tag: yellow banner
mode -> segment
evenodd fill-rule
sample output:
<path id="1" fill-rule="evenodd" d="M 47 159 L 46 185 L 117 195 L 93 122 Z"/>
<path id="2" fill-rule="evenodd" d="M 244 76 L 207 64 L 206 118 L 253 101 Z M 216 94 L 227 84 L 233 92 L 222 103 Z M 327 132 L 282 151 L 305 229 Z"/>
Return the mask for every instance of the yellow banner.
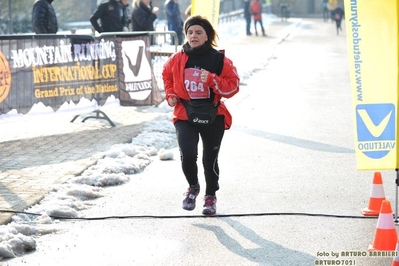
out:
<path id="1" fill-rule="evenodd" d="M 357 170 L 393 170 L 398 168 L 397 143 L 397 114 L 398 92 L 398 5 L 397 0 L 369 0 L 365 1 L 355 0 L 345 0 L 345 15 L 347 34 L 347 41 L 353 104 L 355 131 L 355 145 L 357 165 Z"/>
<path id="2" fill-rule="evenodd" d="M 192 0 L 191 16 L 192 15 L 196 15 L 196 14 L 204 16 L 209 20 L 215 29 L 217 29 L 218 25 L 219 14 L 220 6 L 220 0 Z"/>

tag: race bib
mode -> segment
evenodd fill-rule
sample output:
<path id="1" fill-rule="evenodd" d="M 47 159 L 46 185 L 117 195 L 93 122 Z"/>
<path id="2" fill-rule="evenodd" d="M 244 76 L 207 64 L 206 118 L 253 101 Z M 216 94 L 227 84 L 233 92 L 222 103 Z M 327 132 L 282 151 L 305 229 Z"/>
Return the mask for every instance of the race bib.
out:
<path id="1" fill-rule="evenodd" d="M 185 69 L 184 77 L 184 81 L 186 89 L 190 98 L 193 99 L 205 99 L 210 98 L 210 91 L 209 86 L 208 86 L 201 82 L 201 77 L 200 79 L 201 71 L 201 70 L 193 68 L 189 68 Z"/>

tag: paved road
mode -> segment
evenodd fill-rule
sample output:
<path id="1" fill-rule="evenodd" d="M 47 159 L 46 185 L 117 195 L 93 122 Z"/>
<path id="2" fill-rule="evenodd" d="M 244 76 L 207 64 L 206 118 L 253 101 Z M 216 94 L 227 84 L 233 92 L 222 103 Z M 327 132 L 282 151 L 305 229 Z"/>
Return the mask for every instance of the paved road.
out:
<path id="1" fill-rule="evenodd" d="M 5 265 L 50 265 L 56 261 L 60 265 L 270 265 L 314 265 L 321 260 L 334 260 L 342 265 L 391 265 L 392 258 L 364 256 L 356 257 L 341 257 L 342 252 L 364 252 L 373 241 L 377 219 L 362 219 L 360 210 L 368 205 L 373 172 L 357 172 L 355 161 L 351 94 L 347 60 L 345 32 L 337 36 L 333 25 L 318 19 L 302 19 L 283 41 L 279 42 L 278 33 L 288 28 L 279 21 L 274 22 L 280 29 L 274 33 L 271 26 L 266 28 L 269 38 L 244 37 L 225 46 L 226 50 L 237 63 L 246 56 L 247 62 L 263 62 L 263 68 L 248 76 L 238 95 L 226 102 L 234 116 L 233 127 L 226 134 L 220 156 L 221 178 L 221 189 L 218 193 L 218 213 L 227 217 L 201 218 L 200 208 L 188 213 L 179 208 L 186 183 L 180 171 L 179 161 L 155 161 L 142 173 L 123 186 L 107 188 L 107 196 L 97 200 L 92 208 L 84 211 L 85 217 L 113 216 L 164 215 L 172 219 L 145 219 L 133 218 L 92 221 L 61 222 L 58 226 L 62 229 L 60 233 L 39 237 L 37 250 L 31 254 L 7 261 Z M 93 154 L 112 145 L 113 137 L 106 138 L 109 143 L 100 137 L 115 130 L 102 125 L 80 125 L 64 134 L 56 134 L 3 142 L 0 151 L 9 151 L 6 161 L 1 156 L 1 166 L 8 166 L 0 175 L 3 188 L 26 206 L 30 203 L 25 198 L 21 200 L 25 190 L 16 192 L 20 185 L 33 194 L 40 194 L 36 200 L 46 194 L 43 188 L 61 182 L 70 175 L 76 174 L 94 161 Z M 67 150 L 64 154 L 79 153 L 61 161 L 33 162 L 33 154 L 43 154 L 33 149 L 28 158 L 24 158 L 20 144 L 30 145 L 42 141 L 36 147 L 48 152 L 54 146 L 45 142 L 58 139 L 68 143 L 56 147 L 59 151 L 88 134 L 86 141 L 98 137 L 98 142 L 89 146 L 96 149 L 84 151 L 85 141 Z M 117 142 L 128 142 L 141 122 L 126 124 L 110 111 L 111 116 L 120 127 Z M 387 200 L 394 200 L 394 172 L 382 172 Z M 135 108 L 130 109 L 137 119 L 151 119 L 157 112 L 142 112 Z M 17 182 L 36 170 L 27 180 L 13 187 L 11 180 Z M 36 189 L 26 186 L 31 179 L 35 180 Z M 230 214 L 249 214 L 243 217 L 228 216 Z M 335 218 L 334 216 L 354 216 L 354 218 Z M 12 163 L 11 154 L 15 154 L 16 163 Z M 8 208 L 13 200 L 6 198 Z M 127 112 L 124 107 L 121 116 Z M 334 254 L 340 254 L 337 261 Z"/>
<path id="2" fill-rule="evenodd" d="M 88 120 L 84 123 L 79 122 L 83 119 L 79 118 L 73 123 L 69 123 L 75 115 L 51 115 L 9 116 L 5 119 L 0 119 L 0 193 L 2 200 L 0 204 L 0 209 L 8 210 L 21 211 L 38 202 L 57 185 L 65 182 L 72 176 L 77 175 L 96 162 L 96 155 L 106 150 L 114 144 L 131 142 L 131 139 L 139 133 L 143 122 L 154 118 L 165 110 L 153 107 L 123 107 L 111 108 L 104 110 L 109 118 L 117 125 L 113 129 L 106 120 Z M 240 51 L 250 43 L 256 47 L 268 47 L 269 51 L 261 52 L 265 56 L 269 56 L 272 50 L 281 39 L 288 35 L 291 29 L 301 21 L 296 19 L 288 23 L 280 23 L 278 19 L 272 18 L 265 19 L 270 38 L 245 38 L 243 27 L 243 21 L 237 21 L 219 26 L 220 30 L 228 33 L 221 33 L 221 45 L 226 51 L 227 55 L 233 57 L 245 81 L 249 78 L 254 69 L 261 67 L 268 59 L 259 58 L 253 61 L 254 65 L 249 65 L 244 61 L 247 57 L 242 55 Z M 0 213 L 0 225 L 8 222 L 13 214 L 10 213 Z M 248 50 L 249 57 L 256 49 Z"/>

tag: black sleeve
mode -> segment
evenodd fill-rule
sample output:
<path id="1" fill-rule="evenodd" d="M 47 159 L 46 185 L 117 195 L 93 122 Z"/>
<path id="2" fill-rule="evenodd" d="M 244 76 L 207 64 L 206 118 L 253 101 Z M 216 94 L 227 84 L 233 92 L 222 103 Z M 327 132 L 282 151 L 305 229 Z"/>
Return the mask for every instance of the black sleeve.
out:
<path id="1" fill-rule="evenodd" d="M 157 17 L 155 14 L 151 13 L 150 15 L 146 14 L 146 12 L 142 11 L 139 9 L 135 12 L 133 12 L 132 17 L 131 19 L 136 21 L 137 24 L 142 28 L 148 30 L 152 29 L 153 25 L 154 20 L 155 21 Z"/>
<path id="2" fill-rule="evenodd" d="M 33 6 L 32 17 L 32 22 L 34 31 L 38 34 L 46 34 L 47 32 L 47 30 L 45 26 L 45 20 L 46 14 L 47 12 L 46 7 L 42 2 L 38 2 Z"/>
<path id="3" fill-rule="evenodd" d="M 93 14 L 91 15 L 90 20 L 91 23 L 95 30 L 100 33 L 103 31 L 101 27 L 98 22 L 99 19 L 103 16 L 106 6 L 105 4 L 100 4 Z"/>

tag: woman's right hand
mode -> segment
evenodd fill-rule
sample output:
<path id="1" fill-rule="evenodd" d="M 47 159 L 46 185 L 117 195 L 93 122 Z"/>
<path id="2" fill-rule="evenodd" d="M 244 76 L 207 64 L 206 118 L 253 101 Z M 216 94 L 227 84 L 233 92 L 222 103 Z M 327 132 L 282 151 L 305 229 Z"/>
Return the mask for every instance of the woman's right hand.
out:
<path id="1" fill-rule="evenodd" d="M 176 97 L 172 97 L 168 99 L 168 104 L 172 107 L 176 106 L 176 105 L 178 101 L 178 99 Z"/>

